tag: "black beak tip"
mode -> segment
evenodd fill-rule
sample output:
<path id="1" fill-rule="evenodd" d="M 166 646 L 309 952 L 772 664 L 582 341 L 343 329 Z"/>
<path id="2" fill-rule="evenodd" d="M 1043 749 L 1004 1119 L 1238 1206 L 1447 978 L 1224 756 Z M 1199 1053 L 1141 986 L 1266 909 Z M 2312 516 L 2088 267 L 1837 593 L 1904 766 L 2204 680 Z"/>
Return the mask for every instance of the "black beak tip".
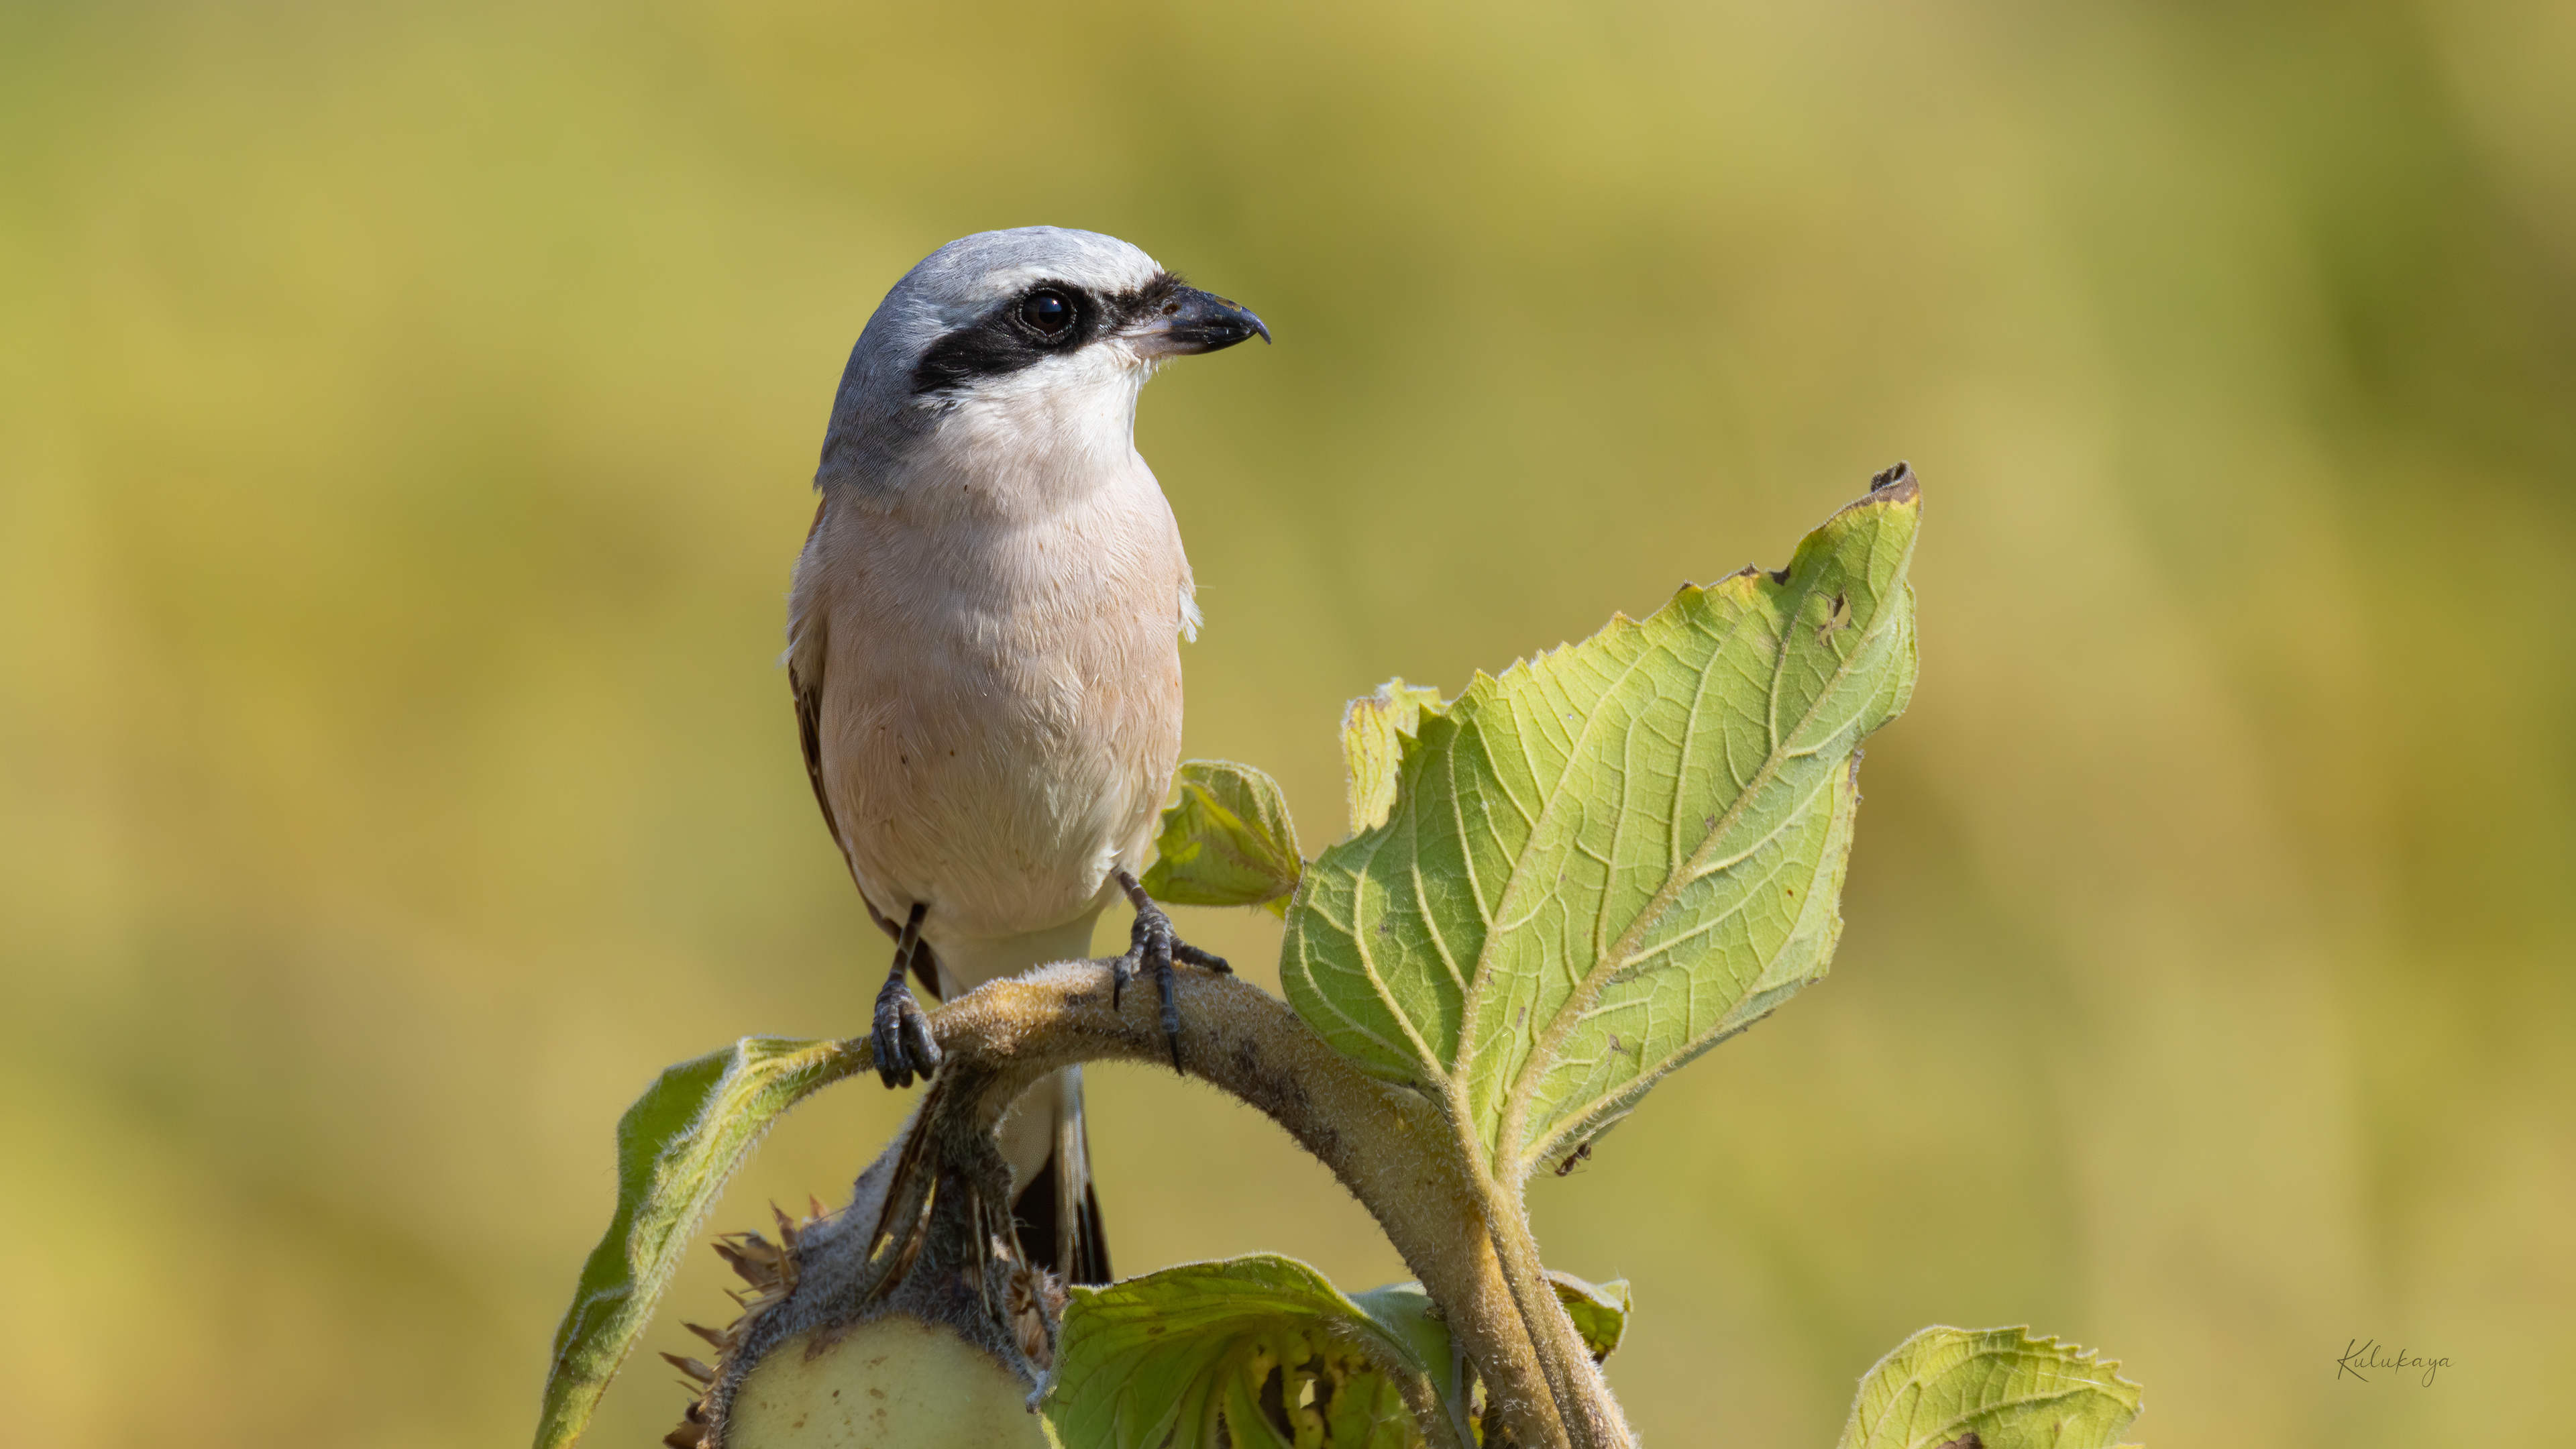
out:
<path id="1" fill-rule="evenodd" d="M 1267 344 L 1272 340 L 1268 327 L 1254 312 L 1228 299 L 1190 287 L 1185 291 L 1172 315 L 1171 335 L 1178 344 L 1174 351 L 1204 352 L 1233 347 L 1257 335 Z"/>

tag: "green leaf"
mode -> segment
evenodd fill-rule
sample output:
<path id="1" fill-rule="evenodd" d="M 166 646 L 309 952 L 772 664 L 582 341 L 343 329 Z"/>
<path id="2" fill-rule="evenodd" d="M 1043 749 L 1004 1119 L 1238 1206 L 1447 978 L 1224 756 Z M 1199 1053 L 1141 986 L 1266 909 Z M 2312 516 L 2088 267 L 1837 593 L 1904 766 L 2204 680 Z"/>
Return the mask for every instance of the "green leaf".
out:
<path id="1" fill-rule="evenodd" d="M 1432 1400 L 1433 1365 L 1444 1379 L 1449 1369 L 1448 1337 L 1419 1288 L 1404 1284 L 1349 1299 L 1304 1263 L 1272 1254 L 1184 1265 L 1099 1288 L 1073 1287 L 1060 1330 L 1055 1381 L 1042 1408 L 1066 1449 L 1214 1449 L 1221 1444 L 1279 1449 L 1411 1449 L 1427 1442 L 1407 1403 L 1407 1387 L 1426 1404 Z"/>
<path id="2" fill-rule="evenodd" d="M 1581 1337 L 1597 1363 L 1607 1357 L 1622 1342 L 1626 1317 L 1632 1312 L 1633 1301 L 1629 1284 L 1623 1279 L 1596 1285 L 1566 1273 L 1551 1271 L 1547 1274 Z"/>
<path id="3" fill-rule="evenodd" d="M 1070 1449 L 1211 1449 L 1221 1443 L 1318 1449 L 1410 1449 L 1426 1442 L 1405 1393 L 1448 1416 L 1448 1430 L 1437 1443 L 1474 1444 L 1446 1325 L 1419 1284 L 1401 1283 L 1346 1297 L 1306 1264 L 1273 1254 L 1185 1265 L 1101 1288 L 1073 1287 L 1060 1332 L 1058 1376 L 1043 1407 L 1059 1440 Z M 1591 1285 L 1568 1274 L 1549 1275 L 1596 1360 L 1616 1348 L 1630 1306 L 1626 1282 Z"/>
<path id="4" fill-rule="evenodd" d="M 1355 835 L 1384 824 L 1397 798 L 1402 742 L 1416 735 L 1423 712 L 1437 713 L 1443 705 L 1438 688 L 1409 685 L 1399 676 L 1380 686 L 1374 694 L 1349 701 L 1342 730 L 1350 832 Z"/>
<path id="5" fill-rule="evenodd" d="M 1456 702 L 1418 712 L 1413 739 L 1386 723 L 1403 711 L 1392 695 L 1365 740 L 1399 743 L 1398 798 L 1383 822 L 1323 852 L 1289 910 L 1281 964 L 1284 993 L 1303 1017 L 1370 1072 L 1427 1089 L 1501 1181 L 1520 1182 L 1537 1163 L 1559 1159 L 1628 1111 L 1660 1076 L 1753 1022 L 1825 972 L 1840 928 L 1838 897 L 1852 833 L 1859 741 L 1903 710 L 1915 675 L 1913 604 L 1907 576 L 1920 511 L 1915 481 L 1904 473 L 1811 533 L 1778 575 L 1747 570 L 1709 587 L 1688 587 L 1645 622 L 1616 618 L 1598 636 L 1476 680 Z"/>
<path id="6" fill-rule="evenodd" d="M 561 1449 L 578 1439 L 611 1377 L 632 1348 L 703 1218 L 752 1147 L 780 1115 L 816 1089 L 866 1068 L 869 1059 L 863 1044 L 745 1036 L 731 1048 L 669 1068 L 622 1117 L 617 1130 L 618 1200 L 612 1223 L 583 1268 L 573 1303 L 557 1332 L 535 1443 L 538 1449 Z"/>
<path id="7" fill-rule="evenodd" d="M 1251 766 L 1221 761 L 1186 761 L 1176 771 L 1177 800 L 1164 811 L 1157 858 L 1141 881 L 1148 893 L 1161 903 L 1222 906 L 1271 904 L 1276 911 L 1297 885 L 1304 866 L 1282 791 L 1267 774 Z"/>
<path id="8" fill-rule="evenodd" d="M 1451 1360 L 1451 1339 L 1443 1316 L 1419 1282 L 1402 1282 L 1351 1295 L 1351 1301 L 1385 1332 L 1405 1347 L 1411 1363 L 1424 1367 L 1434 1390 L 1446 1395 L 1452 1386 L 1443 1382 Z M 1453 1409 L 1463 1424 L 1465 1404 L 1459 1404 Z"/>
<path id="9" fill-rule="evenodd" d="M 2141 1408 L 2141 1387 L 2116 1375 L 2118 1365 L 2080 1348 L 2030 1336 L 2023 1327 L 1971 1330 L 1937 1326 L 1918 1331 L 1863 1376 L 1840 1449 L 1940 1449 L 1974 1433 L 1985 1449 L 2110 1449 L 2132 1422 Z"/>

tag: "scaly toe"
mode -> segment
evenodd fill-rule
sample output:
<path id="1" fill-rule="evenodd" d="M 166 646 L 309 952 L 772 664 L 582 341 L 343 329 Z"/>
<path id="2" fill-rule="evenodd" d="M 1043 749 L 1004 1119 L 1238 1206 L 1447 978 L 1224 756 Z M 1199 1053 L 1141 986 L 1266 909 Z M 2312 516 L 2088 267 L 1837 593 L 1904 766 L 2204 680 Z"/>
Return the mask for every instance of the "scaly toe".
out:
<path id="1" fill-rule="evenodd" d="M 889 1088 L 910 1087 L 916 1075 L 927 1081 L 941 1058 L 926 1016 L 907 990 L 896 988 L 881 995 L 876 1005 L 870 1038 L 871 1057 L 884 1084 Z"/>

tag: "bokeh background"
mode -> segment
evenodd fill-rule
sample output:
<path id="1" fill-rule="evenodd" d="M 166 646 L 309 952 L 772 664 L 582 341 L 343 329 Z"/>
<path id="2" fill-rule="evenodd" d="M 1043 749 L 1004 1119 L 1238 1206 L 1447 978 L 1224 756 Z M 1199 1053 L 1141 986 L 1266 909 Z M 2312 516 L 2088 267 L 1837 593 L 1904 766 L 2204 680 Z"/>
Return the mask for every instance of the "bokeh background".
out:
<path id="1" fill-rule="evenodd" d="M 0 1339 L 11 1439 L 55 1445 L 510 1445 L 529 1433 L 550 1333 L 611 1202 L 610 1126 L 658 1068 L 750 1032 L 856 1032 L 882 957 L 808 799 L 775 652 L 827 401 L 850 339 L 905 266 L 952 235 L 1039 220 L 1117 232 L 1273 321 L 1279 344 L 1182 364 L 1148 391 L 1139 431 L 1190 539 L 1210 628 L 1190 650 L 1190 749 L 1275 771 L 1317 848 L 1340 828 L 1339 706 L 1392 674 L 1449 685 L 1791 544 L 1900 456 L 1925 477 L 1921 685 L 1912 713 L 1875 742 L 1833 978 L 1674 1081 L 1533 1210 L 1557 1266 L 1635 1281 L 1640 1314 L 1612 1378 L 1653 1444 L 1828 1445 L 1863 1368 L 1917 1325 L 2029 1323 L 2109 1350 L 2148 1388 L 2145 1441 L 2221 1447 L 2541 1443 L 2559 1430 L 2576 1332 L 2576 624 L 2576 10 L 2550 0 L 1291 6 L 811 3 L 12 3 L 0 6 Z M 1264 1121 L 1160 1073 L 1094 1073 L 1107 1209 L 1123 1267 L 1275 1248 L 1361 1288 L 1404 1275 L 1361 1212 Z M 727 1197 L 715 1228 L 838 1191 L 898 1119 L 902 1099 L 853 1082 L 791 1118 Z M 648 1353 L 611 1392 L 591 1443 L 653 1444 L 685 1397 Z M 1182 926 L 1275 984 L 1268 917 L 1196 911 Z M 713 1255 L 697 1253 L 646 1348 L 725 1312 Z M 2370 1338 L 2453 1367 L 2338 1383 L 2336 1356 Z"/>

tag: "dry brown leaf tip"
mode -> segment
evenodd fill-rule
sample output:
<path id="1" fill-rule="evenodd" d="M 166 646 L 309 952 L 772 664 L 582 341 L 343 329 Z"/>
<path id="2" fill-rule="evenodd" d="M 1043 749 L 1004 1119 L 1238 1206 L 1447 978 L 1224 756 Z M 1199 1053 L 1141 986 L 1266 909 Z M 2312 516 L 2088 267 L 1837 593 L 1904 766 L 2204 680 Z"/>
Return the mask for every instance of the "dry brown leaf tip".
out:
<path id="1" fill-rule="evenodd" d="M 701 1449 L 708 1427 L 703 1400 L 690 1404 L 681 1424 L 665 1436 L 663 1443 L 669 1449 Z"/>
<path id="2" fill-rule="evenodd" d="M 701 1385 L 711 1385 L 716 1377 L 716 1369 L 694 1358 L 665 1352 L 660 1355 L 664 1360 Z"/>

